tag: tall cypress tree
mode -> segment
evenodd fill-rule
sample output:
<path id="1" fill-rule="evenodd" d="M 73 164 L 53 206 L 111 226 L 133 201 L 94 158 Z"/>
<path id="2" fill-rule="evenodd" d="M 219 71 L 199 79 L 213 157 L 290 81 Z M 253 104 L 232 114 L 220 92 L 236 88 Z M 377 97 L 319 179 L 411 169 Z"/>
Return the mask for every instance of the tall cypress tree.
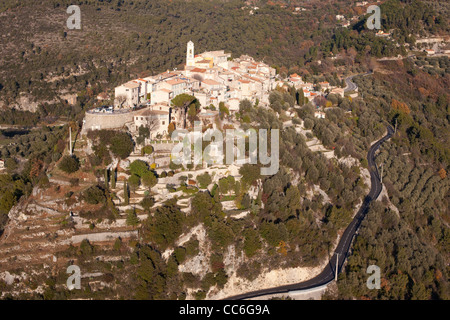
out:
<path id="1" fill-rule="evenodd" d="M 297 92 L 297 103 L 299 106 L 303 106 L 304 102 L 305 104 L 305 99 L 304 95 L 303 90 L 301 87 Z"/>
<path id="2" fill-rule="evenodd" d="M 108 171 L 109 170 L 105 168 L 104 177 L 105 184 L 105 188 L 108 189 L 109 187 Z"/>
<path id="3" fill-rule="evenodd" d="M 128 205 L 129 203 L 129 197 L 128 190 L 128 186 L 126 181 L 124 181 L 124 199 L 125 205 Z"/>
<path id="4" fill-rule="evenodd" d="M 111 189 L 115 189 L 116 187 L 116 171 L 115 169 L 111 171 Z"/>

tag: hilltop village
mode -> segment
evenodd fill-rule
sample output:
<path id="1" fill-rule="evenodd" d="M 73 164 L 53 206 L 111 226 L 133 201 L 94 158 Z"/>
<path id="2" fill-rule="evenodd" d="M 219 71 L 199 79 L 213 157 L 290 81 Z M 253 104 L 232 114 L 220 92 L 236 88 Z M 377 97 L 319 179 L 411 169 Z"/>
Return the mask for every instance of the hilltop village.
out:
<path id="1" fill-rule="evenodd" d="M 157 139 L 168 138 L 169 131 L 186 128 L 188 113 L 188 109 L 183 109 L 181 105 L 176 105 L 176 98 L 180 96 L 190 96 L 195 98 L 198 104 L 195 116 L 204 125 L 215 124 L 219 117 L 219 113 L 226 113 L 228 121 L 239 111 L 240 101 L 247 100 L 253 105 L 268 106 L 270 92 L 278 87 L 287 90 L 291 86 L 298 90 L 303 90 L 304 98 L 313 99 L 326 93 L 332 93 L 344 97 L 344 89 L 337 87 L 332 87 L 327 81 L 316 84 L 304 82 L 301 76 L 294 74 L 285 79 L 281 79 L 276 75 L 276 70 L 265 63 L 256 61 L 251 56 L 243 55 L 235 59 L 231 59 L 231 54 L 226 53 L 222 50 L 205 52 L 200 54 L 194 54 L 194 44 L 191 40 L 187 45 L 185 69 L 169 71 L 153 76 L 132 80 L 115 88 L 114 105 L 96 108 L 87 112 L 83 127 L 84 134 L 87 130 L 116 129 L 126 126 L 130 133 L 137 133 L 141 126 L 150 127 L 150 139 Z M 325 113 L 317 110 L 316 117 L 324 117 Z M 172 130 L 168 128 L 172 122 Z"/>
<path id="2" fill-rule="evenodd" d="M 196 113 L 202 123 L 212 123 L 219 116 L 219 107 L 231 114 L 239 111 L 239 102 L 246 99 L 253 103 L 268 103 L 269 92 L 275 88 L 277 84 L 275 69 L 262 62 L 258 62 L 246 55 L 232 61 L 231 56 L 223 51 L 212 51 L 194 55 L 194 43 L 190 41 L 187 45 L 187 50 L 185 70 L 179 70 L 168 71 L 154 76 L 132 80 L 115 88 L 114 105 L 107 107 L 91 110 L 86 117 L 83 130 L 92 130 L 120 128 L 126 124 L 131 132 L 135 132 L 142 125 L 152 122 L 151 138 L 162 137 L 168 134 L 168 125 L 172 122 L 175 128 L 186 128 L 186 112 L 175 111 L 173 100 L 180 95 L 188 95 L 196 98 L 200 106 Z M 120 114 L 120 120 L 115 120 L 102 121 L 106 118 L 111 119 Z M 110 117 L 102 117 L 105 113 Z"/>
<path id="3" fill-rule="evenodd" d="M 171 133 L 176 129 L 184 129 L 193 133 L 194 122 L 199 120 L 205 132 L 215 128 L 221 130 L 257 127 L 258 123 L 247 115 L 250 110 L 259 110 L 260 114 L 282 124 L 282 130 L 287 129 L 306 140 L 305 148 L 329 158 L 336 157 L 333 150 L 326 149 L 314 135 L 309 125 L 296 117 L 297 110 L 309 101 L 315 117 L 325 118 L 324 105 L 315 101 L 330 93 L 343 97 L 344 89 L 330 86 L 329 82 L 313 83 L 304 82 L 296 73 L 282 80 L 273 68 L 248 56 L 231 59 L 231 55 L 220 50 L 194 55 L 194 43 L 188 42 L 185 70 L 168 71 L 155 76 L 133 80 L 116 87 L 113 105 L 94 108 L 86 112 L 80 133 L 75 126 L 70 133 L 69 142 L 59 160 L 48 169 L 45 181 L 34 188 L 30 197 L 12 209 L 9 215 L 12 222 L 5 231 L 4 245 L 0 250 L 0 265 L 8 265 L 8 269 L 0 269 L 0 275 L 8 285 L 7 295 L 45 294 L 45 286 L 37 286 L 30 291 L 28 285 L 33 266 L 43 264 L 42 270 L 33 273 L 32 278 L 47 277 L 51 274 L 58 276 L 59 281 L 66 277 L 65 268 L 74 261 L 82 267 L 83 285 L 89 287 L 92 295 L 108 294 L 108 290 L 118 290 L 105 268 L 110 268 L 123 284 L 132 280 L 135 257 L 127 260 L 132 251 L 138 249 L 137 243 L 147 234 L 146 228 L 152 228 L 159 234 L 172 239 L 173 244 L 161 251 L 161 259 L 168 263 L 182 250 L 187 250 L 185 261 L 178 256 L 176 273 L 200 278 L 212 288 L 205 291 L 195 284 L 189 284 L 181 289 L 185 298 L 220 298 L 245 291 L 248 287 L 261 288 L 277 283 L 278 275 L 268 282 L 269 273 L 263 272 L 253 283 L 236 272 L 246 258 L 226 246 L 221 249 L 222 266 L 217 272 L 211 248 L 228 237 L 225 229 L 198 221 L 192 213 L 200 206 L 198 201 L 208 201 L 210 193 L 220 206 L 219 219 L 231 223 L 249 219 L 266 205 L 262 200 L 262 180 L 254 168 L 243 163 L 205 163 L 185 166 L 175 164 L 171 152 L 177 142 L 171 139 Z M 311 199 L 319 195 L 328 202 L 326 193 L 317 186 L 305 196 Z M 319 266 L 308 270 L 300 268 L 300 277 L 304 278 L 321 270 Z M 304 93 L 300 104 L 290 94 L 289 90 Z M 176 226 L 172 225 L 174 218 L 185 222 Z M 298 277 L 289 277 L 284 282 L 298 281 Z M 273 273 L 287 276 L 280 268 Z M 64 285 L 58 284 L 58 288 L 64 291 Z"/>
<path id="4" fill-rule="evenodd" d="M 5 0 L 0 2 L 2 32 L 0 64 L 0 300 L 200 300 L 205 299 L 450 300 L 449 162 L 450 44 L 449 1 L 348 0 L 320 1 L 226 1 L 144 0 L 122 1 L 23 1 Z M 74 30 L 68 26 L 81 19 Z"/>

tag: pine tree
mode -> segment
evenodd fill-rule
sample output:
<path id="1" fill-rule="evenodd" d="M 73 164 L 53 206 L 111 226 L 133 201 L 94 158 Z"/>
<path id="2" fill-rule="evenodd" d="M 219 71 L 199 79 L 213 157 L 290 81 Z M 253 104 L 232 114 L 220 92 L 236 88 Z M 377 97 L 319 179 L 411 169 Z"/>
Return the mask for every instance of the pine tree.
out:
<path id="1" fill-rule="evenodd" d="M 126 221 L 127 225 L 131 226 L 135 226 L 139 224 L 140 223 L 140 219 L 138 218 L 136 213 L 134 209 L 127 214 L 127 216 Z"/>

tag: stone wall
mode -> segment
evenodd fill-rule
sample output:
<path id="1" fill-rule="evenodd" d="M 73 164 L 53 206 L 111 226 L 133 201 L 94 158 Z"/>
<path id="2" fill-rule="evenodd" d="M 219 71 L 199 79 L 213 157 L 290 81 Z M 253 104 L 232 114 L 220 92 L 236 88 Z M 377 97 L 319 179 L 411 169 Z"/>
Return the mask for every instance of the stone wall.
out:
<path id="1" fill-rule="evenodd" d="M 80 243 L 85 239 L 89 240 L 89 242 L 105 242 L 114 241 L 118 238 L 127 239 L 134 237 L 138 237 L 138 231 L 124 231 L 120 232 L 107 232 L 95 233 L 76 235 L 72 236 L 72 238 L 68 241 L 67 242 L 74 244 Z"/>
<path id="2" fill-rule="evenodd" d="M 124 127 L 126 123 L 133 121 L 133 117 L 138 111 L 133 112 L 115 113 L 96 113 L 86 112 L 83 126 L 82 130 L 82 134 L 86 134 L 88 130 L 116 129 Z"/>

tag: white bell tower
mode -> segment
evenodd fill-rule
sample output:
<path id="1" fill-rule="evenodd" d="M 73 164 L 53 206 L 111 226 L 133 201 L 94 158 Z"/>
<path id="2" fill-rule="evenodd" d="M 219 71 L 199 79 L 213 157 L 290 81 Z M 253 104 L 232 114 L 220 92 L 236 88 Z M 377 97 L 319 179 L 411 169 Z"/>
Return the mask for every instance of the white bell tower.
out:
<path id="1" fill-rule="evenodd" d="M 194 66 L 194 43 L 191 41 L 190 40 L 187 44 L 187 51 L 186 62 L 186 66 Z"/>

